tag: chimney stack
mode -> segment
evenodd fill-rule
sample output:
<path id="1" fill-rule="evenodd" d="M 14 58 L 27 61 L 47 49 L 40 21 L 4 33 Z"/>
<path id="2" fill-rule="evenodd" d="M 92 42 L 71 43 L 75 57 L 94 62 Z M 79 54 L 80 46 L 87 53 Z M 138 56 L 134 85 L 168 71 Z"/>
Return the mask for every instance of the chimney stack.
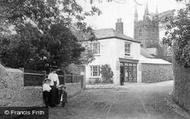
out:
<path id="1" fill-rule="evenodd" d="M 119 19 L 117 19 L 116 26 L 116 32 L 122 34 L 123 34 L 123 23 L 121 18 Z"/>

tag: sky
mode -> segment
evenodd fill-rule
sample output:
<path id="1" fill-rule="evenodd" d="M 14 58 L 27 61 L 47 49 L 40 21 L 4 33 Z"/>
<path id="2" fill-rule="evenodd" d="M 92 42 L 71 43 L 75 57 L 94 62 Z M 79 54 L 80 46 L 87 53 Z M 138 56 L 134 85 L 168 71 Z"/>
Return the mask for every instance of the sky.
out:
<path id="1" fill-rule="evenodd" d="M 100 3 L 95 3 L 94 6 L 98 7 L 102 12 L 103 13 L 99 16 L 96 16 L 90 17 L 86 19 L 87 23 L 93 28 L 95 29 L 108 28 L 114 28 L 115 30 L 115 24 L 118 18 L 122 18 L 122 22 L 124 23 L 124 31 L 125 35 L 132 37 L 133 37 L 134 23 L 134 18 L 135 4 L 134 0 L 113 0 L 113 2 L 109 2 L 109 3 L 103 1 L 108 1 L 106 0 L 100 0 L 104 2 Z M 140 18 L 141 20 L 144 13 L 144 10 L 146 6 L 147 1 L 148 1 L 148 5 L 150 13 L 155 13 L 156 11 L 156 5 L 159 13 L 169 10 L 176 9 L 178 9 L 184 6 L 184 4 L 177 3 L 175 0 L 136 0 L 137 2 L 141 4 L 137 8 L 139 16 L 139 20 Z M 83 6 L 84 10 L 88 10 L 90 6 L 90 5 L 85 2 L 85 1 L 89 1 L 87 0 L 78 0 L 81 5 Z"/>

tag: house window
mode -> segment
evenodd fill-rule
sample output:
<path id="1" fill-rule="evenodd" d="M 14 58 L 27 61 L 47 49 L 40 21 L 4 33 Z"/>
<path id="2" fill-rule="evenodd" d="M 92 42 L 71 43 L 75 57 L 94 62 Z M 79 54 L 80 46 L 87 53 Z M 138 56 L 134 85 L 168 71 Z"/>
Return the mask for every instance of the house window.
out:
<path id="1" fill-rule="evenodd" d="M 100 43 L 98 42 L 94 42 L 96 43 L 92 43 L 91 46 L 91 47 L 93 54 L 100 54 Z"/>
<path id="2" fill-rule="evenodd" d="M 90 66 L 91 72 L 91 76 L 100 76 L 100 66 L 98 65 L 92 65 L 94 66 Z"/>
<path id="3" fill-rule="evenodd" d="M 131 43 L 125 42 L 125 55 L 128 55 L 129 57 L 130 53 Z"/>

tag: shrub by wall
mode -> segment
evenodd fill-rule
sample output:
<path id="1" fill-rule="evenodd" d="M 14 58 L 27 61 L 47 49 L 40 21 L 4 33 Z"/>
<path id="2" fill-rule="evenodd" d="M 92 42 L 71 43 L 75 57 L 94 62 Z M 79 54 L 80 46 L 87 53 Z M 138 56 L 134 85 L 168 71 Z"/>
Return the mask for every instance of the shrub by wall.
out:
<path id="1" fill-rule="evenodd" d="M 111 68 L 108 64 L 103 65 L 101 67 L 101 71 L 100 71 L 102 79 L 102 83 L 113 83 L 113 79 L 112 81 L 113 76 L 113 72 Z"/>
<path id="2" fill-rule="evenodd" d="M 100 78 L 89 78 L 88 82 L 86 83 L 89 84 L 98 84 L 102 83 L 102 79 Z"/>
<path id="3" fill-rule="evenodd" d="M 142 82 L 148 83 L 157 82 L 171 80 L 173 79 L 172 65 L 170 64 L 142 64 L 141 68 L 142 72 Z"/>

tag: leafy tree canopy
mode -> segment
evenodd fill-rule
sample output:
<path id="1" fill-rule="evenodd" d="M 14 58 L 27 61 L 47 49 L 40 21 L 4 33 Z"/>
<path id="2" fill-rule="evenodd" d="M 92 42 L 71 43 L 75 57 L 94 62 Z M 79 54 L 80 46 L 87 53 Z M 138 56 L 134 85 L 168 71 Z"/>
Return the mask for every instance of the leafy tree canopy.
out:
<path id="1" fill-rule="evenodd" d="M 165 22 L 167 22 L 165 36 L 162 41 L 170 46 L 173 46 L 173 53 L 174 57 L 178 63 L 184 66 L 190 66 L 190 5 L 188 4 L 187 3 L 186 8 L 182 9 L 179 10 L 176 16 L 172 17 Z M 179 0 L 177 1 L 181 1 L 183 0 Z"/>
<path id="2" fill-rule="evenodd" d="M 19 68 L 20 67 L 37 70 L 43 70 L 52 66 L 63 67 L 67 66 L 71 63 L 81 63 L 84 58 L 81 58 L 81 53 L 85 50 L 78 41 L 78 38 L 71 29 L 74 29 L 74 31 L 79 31 L 83 34 L 91 34 L 93 37 L 89 37 L 92 39 L 94 38 L 92 32 L 91 28 L 87 26 L 86 22 L 84 22 L 85 18 L 92 15 L 101 13 L 100 10 L 95 7 L 92 7 L 91 11 L 86 12 L 75 0 L 2 0 L 0 3 L 0 19 L 2 24 L 9 25 L 13 25 L 16 33 L 7 35 L 1 35 L 0 40 L 0 58 L 2 63 L 9 67 Z"/>

